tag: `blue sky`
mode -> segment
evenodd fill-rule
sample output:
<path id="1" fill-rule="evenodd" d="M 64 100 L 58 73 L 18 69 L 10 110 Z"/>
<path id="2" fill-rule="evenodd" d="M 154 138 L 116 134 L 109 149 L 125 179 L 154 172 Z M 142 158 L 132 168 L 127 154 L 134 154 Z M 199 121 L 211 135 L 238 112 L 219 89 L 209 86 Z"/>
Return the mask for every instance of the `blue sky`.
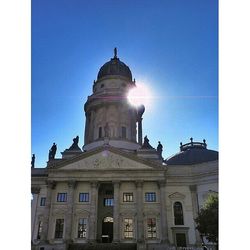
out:
<path id="1" fill-rule="evenodd" d="M 117 1 L 105 0 L 93 1 L 73 0 L 69 1 L 59 0 L 32 0 L 32 7 L 32 104 L 32 153 L 36 153 L 36 167 L 45 167 L 48 155 L 48 150 L 55 141 L 58 147 L 56 157 L 62 157 L 60 153 L 71 145 L 73 137 L 79 134 L 81 147 L 83 140 L 85 117 L 83 106 L 92 91 L 92 85 L 101 66 L 113 56 L 113 48 L 118 47 L 118 58 L 129 66 L 135 79 L 146 82 L 157 96 L 152 108 L 146 108 L 143 120 L 143 135 L 147 135 L 152 146 L 156 147 L 159 140 L 163 143 L 163 156 L 166 158 L 179 151 L 179 142 L 187 143 L 192 136 L 197 141 L 207 140 L 208 148 L 218 150 L 218 3 L 214 0 L 201 0 L 129 1 Z"/>

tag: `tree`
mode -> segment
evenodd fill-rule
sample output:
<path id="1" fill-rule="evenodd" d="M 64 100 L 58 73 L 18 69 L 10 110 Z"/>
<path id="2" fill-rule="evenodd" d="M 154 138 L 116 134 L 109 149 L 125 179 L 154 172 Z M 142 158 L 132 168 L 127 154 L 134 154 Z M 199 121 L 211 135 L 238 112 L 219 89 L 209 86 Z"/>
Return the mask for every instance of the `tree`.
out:
<path id="1" fill-rule="evenodd" d="M 218 244 L 218 194 L 212 193 L 214 194 L 210 194 L 205 203 L 203 207 L 200 211 L 198 216 L 195 220 L 196 224 L 197 224 L 196 228 L 200 233 L 200 234 L 205 236 L 208 241 L 211 242 L 216 243 L 217 246 Z"/>

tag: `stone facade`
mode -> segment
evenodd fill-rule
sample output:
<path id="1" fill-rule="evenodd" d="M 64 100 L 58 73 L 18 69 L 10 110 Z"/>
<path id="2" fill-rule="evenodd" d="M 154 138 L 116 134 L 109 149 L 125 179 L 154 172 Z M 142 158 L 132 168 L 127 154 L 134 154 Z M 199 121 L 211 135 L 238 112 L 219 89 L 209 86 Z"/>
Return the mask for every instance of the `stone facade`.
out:
<path id="1" fill-rule="evenodd" d="M 116 63 L 119 71 L 111 73 L 107 62 L 100 71 L 99 77 L 93 86 L 93 93 L 88 99 L 85 105 L 86 122 L 85 127 L 85 144 L 82 151 L 73 151 L 67 150 L 61 159 L 50 159 L 46 168 L 32 168 L 32 195 L 33 193 L 31 228 L 32 248 L 38 250 L 81 249 L 78 247 L 105 243 L 120 244 L 124 243 L 131 244 L 131 249 L 136 243 L 138 249 L 165 249 L 182 244 L 190 247 L 201 246 L 201 239 L 199 234 L 195 229 L 194 219 L 207 196 L 210 190 L 218 191 L 218 160 L 207 161 L 194 164 L 172 165 L 163 160 L 154 148 L 145 148 L 140 142 L 137 128 L 142 119 L 135 107 L 131 107 L 124 98 L 129 88 L 134 87 L 136 82 L 131 81 L 131 73 L 128 67 L 119 60 L 116 54 L 110 63 Z M 177 211 L 181 214 L 181 222 L 176 222 Z M 119 75 L 120 70 L 123 74 Z"/>

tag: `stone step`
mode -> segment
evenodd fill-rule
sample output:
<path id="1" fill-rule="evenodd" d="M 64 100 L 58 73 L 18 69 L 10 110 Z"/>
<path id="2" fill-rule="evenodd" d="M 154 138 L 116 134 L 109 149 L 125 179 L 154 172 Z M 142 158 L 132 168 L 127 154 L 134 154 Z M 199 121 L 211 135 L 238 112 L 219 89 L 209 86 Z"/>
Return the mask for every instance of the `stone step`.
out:
<path id="1" fill-rule="evenodd" d="M 70 244 L 68 248 L 68 250 L 137 250 L 137 246 L 136 244 L 122 243 L 99 243 L 95 244 Z"/>

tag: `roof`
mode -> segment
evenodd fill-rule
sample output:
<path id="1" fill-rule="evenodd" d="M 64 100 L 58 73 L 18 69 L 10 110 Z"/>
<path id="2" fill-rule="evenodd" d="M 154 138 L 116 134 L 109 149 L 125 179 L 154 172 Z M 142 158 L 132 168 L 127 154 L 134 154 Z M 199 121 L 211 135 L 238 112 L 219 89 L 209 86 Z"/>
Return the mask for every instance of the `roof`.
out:
<path id="1" fill-rule="evenodd" d="M 210 150 L 206 148 L 206 143 L 192 142 L 191 140 L 191 143 L 188 143 L 184 145 L 181 144 L 181 151 L 165 160 L 166 165 L 189 165 L 196 164 L 213 161 L 218 160 L 218 151 Z"/>

